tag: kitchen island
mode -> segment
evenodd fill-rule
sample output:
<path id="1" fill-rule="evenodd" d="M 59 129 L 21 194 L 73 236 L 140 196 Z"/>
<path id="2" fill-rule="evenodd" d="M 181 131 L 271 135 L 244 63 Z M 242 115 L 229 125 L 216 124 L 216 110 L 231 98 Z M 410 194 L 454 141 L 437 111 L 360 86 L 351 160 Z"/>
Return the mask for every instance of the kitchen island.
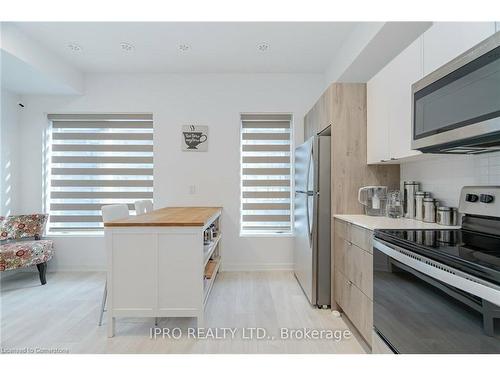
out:
<path id="1" fill-rule="evenodd" d="M 108 298 L 107 304 L 108 338 L 115 335 L 115 317 L 196 317 L 198 326 L 203 326 L 204 309 L 221 263 L 221 207 L 167 207 L 145 214 L 105 223 L 105 234 L 107 254 L 107 276 Z M 209 229 L 214 235 L 208 242 L 204 236 Z"/>

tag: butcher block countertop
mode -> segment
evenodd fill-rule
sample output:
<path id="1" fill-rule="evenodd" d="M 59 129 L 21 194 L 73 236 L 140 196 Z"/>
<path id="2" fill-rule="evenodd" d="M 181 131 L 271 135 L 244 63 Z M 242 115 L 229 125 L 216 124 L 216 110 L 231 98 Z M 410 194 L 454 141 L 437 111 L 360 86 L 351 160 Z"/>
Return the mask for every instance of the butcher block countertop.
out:
<path id="1" fill-rule="evenodd" d="M 112 221 L 104 224 L 105 227 L 203 227 L 221 213 L 222 207 L 166 207 L 164 208 L 158 209 L 146 214 L 134 216 L 130 216 L 129 218 Z"/>

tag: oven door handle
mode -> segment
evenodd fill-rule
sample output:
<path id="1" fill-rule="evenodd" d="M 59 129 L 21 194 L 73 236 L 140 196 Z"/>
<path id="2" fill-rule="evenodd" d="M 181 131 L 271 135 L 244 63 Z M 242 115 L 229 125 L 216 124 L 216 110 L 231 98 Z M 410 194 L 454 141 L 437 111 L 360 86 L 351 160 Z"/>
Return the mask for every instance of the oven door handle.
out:
<path id="1" fill-rule="evenodd" d="M 410 251 L 388 243 L 379 239 L 373 239 L 373 245 L 374 249 L 378 250 L 393 259 L 419 272 L 442 282 L 486 300 L 500 307 L 500 288 L 486 281 L 480 280 L 473 281 L 475 277 L 467 275 L 463 272 Z"/>

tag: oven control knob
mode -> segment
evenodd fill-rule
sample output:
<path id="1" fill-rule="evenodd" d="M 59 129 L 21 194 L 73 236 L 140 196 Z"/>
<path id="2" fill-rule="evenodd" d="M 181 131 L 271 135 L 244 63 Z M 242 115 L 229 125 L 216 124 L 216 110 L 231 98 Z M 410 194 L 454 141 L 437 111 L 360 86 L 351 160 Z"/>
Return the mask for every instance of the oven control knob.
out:
<path id="1" fill-rule="evenodd" d="M 480 202 L 485 203 L 490 203 L 494 201 L 494 196 L 487 194 L 481 194 L 480 197 Z"/>
<path id="2" fill-rule="evenodd" d="M 479 198 L 478 195 L 474 194 L 466 194 L 465 199 L 468 202 L 477 202 Z"/>

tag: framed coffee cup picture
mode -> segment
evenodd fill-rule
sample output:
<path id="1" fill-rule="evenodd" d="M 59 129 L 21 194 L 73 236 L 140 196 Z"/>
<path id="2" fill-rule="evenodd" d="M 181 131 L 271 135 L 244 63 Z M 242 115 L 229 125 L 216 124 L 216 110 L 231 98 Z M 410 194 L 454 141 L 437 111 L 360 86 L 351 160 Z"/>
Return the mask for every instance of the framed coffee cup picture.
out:
<path id="1" fill-rule="evenodd" d="M 208 151 L 208 126 L 192 125 L 182 125 L 182 151 L 204 152 Z"/>

